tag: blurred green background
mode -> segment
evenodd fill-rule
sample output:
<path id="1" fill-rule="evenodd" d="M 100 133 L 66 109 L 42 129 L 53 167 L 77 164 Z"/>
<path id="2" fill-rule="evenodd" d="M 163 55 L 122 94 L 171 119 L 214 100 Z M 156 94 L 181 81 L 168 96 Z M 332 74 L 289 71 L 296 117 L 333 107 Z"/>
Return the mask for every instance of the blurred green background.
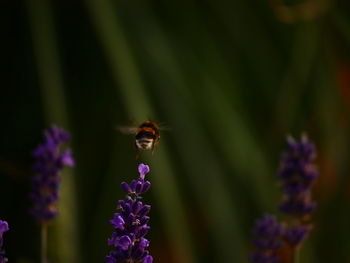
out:
<path id="1" fill-rule="evenodd" d="M 137 163 L 144 162 L 151 166 L 150 181 L 154 184 L 143 200 L 152 205 L 150 240 L 154 262 L 180 263 L 209 262 L 246 262 L 250 249 L 251 230 L 255 219 L 265 212 L 277 213 L 276 206 L 281 197 L 276 174 L 285 136 L 290 133 L 297 137 L 305 130 L 318 147 L 318 164 L 321 175 L 315 188 L 314 196 L 319 205 L 313 219 L 315 226 L 301 253 L 302 263 L 350 262 L 350 199 L 349 191 L 350 117 L 350 5 L 349 1 L 311 0 L 237 0 L 233 1 L 195 0 L 162 1 L 156 0 L 94 0 L 76 1 L 30 0 L 24 1 L 2 0 L 0 4 L 1 34 L 1 70 L 0 189 L 1 219 L 9 221 L 11 230 L 5 234 L 5 246 L 10 262 L 26 263 L 39 262 L 39 228 L 27 212 L 30 205 L 28 198 L 32 159 L 29 152 L 42 140 L 42 130 L 55 123 L 70 131 L 73 137 L 72 144 L 77 167 L 63 172 L 62 200 L 59 204 L 61 215 L 49 229 L 51 261 L 57 263 L 102 263 L 109 249 L 106 241 L 113 231 L 108 221 L 113 217 L 117 200 L 123 198 L 119 185 L 121 181 L 129 181 L 137 176 Z M 148 119 L 164 123 L 172 129 L 161 133 L 161 142 L 154 155 L 145 152 L 140 160 L 135 160 L 134 137 L 117 133 L 115 126 L 141 122 Z"/>

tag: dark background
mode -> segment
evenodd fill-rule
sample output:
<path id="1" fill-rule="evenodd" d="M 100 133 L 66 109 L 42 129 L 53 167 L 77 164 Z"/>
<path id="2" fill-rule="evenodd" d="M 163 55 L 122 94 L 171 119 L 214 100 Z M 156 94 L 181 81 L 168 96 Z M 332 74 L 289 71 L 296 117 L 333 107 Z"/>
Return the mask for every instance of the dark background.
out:
<path id="1" fill-rule="evenodd" d="M 317 146 L 320 177 L 313 193 L 319 207 L 313 217 L 314 229 L 301 251 L 301 263 L 350 262 L 349 250 L 350 218 L 349 194 L 350 32 L 349 2 L 345 1 L 309 0 L 234 1 L 194 0 L 163 1 L 151 0 L 102 0 L 68 1 L 38 0 L 18 1 L 2 0 L 0 5 L 1 38 L 0 45 L 0 112 L 1 116 L 0 143 L 0 217 L 9 222 L 10 230 L 4 236 L 4 245 L 10 262 L 27 263 L 39 261 L 39 227 L 28 214 L 32 158 L 30 153 L 42 140 L 42 131 L 54 123 L 70 131 L 76 166 L 64 170 L 60 207 L 61 215 L 49 228 L 50 261 L 57 263 L 102 262 L 109 249 L 106 241 L 113 231 L 108 221 L 114 214 L 117 200 L 123 198 L 119 185 L 121 181 L 129 181 L 137 176 L 137 164 L 143 161 L 152 167 L 148 178 L 154 186 L 145 196 L 144 201 L 152 205 L 150 240 L 154 262 L 181 263 L 204 262 L 246 262 L 250 249 L 251 229 L 256 219 L 266 212 L 277 214 L 277 204 L 281 198 L 276 174 L 285 136 L 291 134 L 298 138 L 305 131 Z M 115 126 L 141 122 L 149 118 L 172 128 L 161 133 L 161 142 L 154 155 L 146 153 L 136 161 L 133 137 L 120 134 L 115 130 Z"/>

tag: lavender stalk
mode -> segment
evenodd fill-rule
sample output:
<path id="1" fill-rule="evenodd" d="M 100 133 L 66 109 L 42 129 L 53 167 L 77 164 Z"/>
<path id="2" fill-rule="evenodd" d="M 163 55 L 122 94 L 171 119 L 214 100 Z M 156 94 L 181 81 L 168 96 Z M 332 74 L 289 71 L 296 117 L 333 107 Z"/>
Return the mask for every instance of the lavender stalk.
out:
<path id="1" fill-rule="evenodd" d="M 285 233 L 285 240 L 292 249 L 294 253 L 294 262 L 298 262 L 298 256 L 301 245 L 308 235 L 313 225 L 309 224 L 310 216 L 316 207 L 316 202 L 312 200 L 312 189 L 318 176 L 318 173 L 314 162 L 316 155 L 315 145 L 311 143 L 306 135 L 302 135 L 300 142 L 297 141 L 291 137 L 287 137 L 287 151 L 283 153 L 278 174 L 281 182 L 283 193 L 283 199 L 279 206 L 279 210 L 288 216 L 290 226 Z"/>
<path id="2" fill-rule="evenodd" d="M 144 205 L 141 201 L 141 195 L 149 190 L 151 186 L 150 182 L 145 180 L 145 176 L 150 170 L 148 165 L 141 164 L 138 166 L 139 176 L 138 180 L 132 180 L 130 184 L 123 182 L 121 184 L 122 189 L 127 193 L 125 200 L 118 200 L 118 207 L 119 213 L 115 213 L 113 219 L 109 221 L 114 226 L 114 231 L 111 238 L 108 239 L 108 245 L 113 247 L 113 249 L 106 257 L 106 262 L 109 263 L 125 262 L 132 263 L 152 263 L 153 259 L 149 254 L 147 248 L 150 242 L 145 237 L 150 228 L 148 225 L 149 218 L 148 214 L 151 207 L 148 205 Z"/>
<path id="3" fill-rule="evenodd" d="M 33 206 L 30 210 L 31 215 L 34 217 L 41 226 L 41 263 L 47 263 L 47 224 L 53 220 L 58 215 L 58 211 L 56 205 L 59 199 L 59 190 L 61 182 L 60 173 L 65 166 L 74 166 L 74 161 L 71 150 L 62 150 L 61 147 L 71 139 L 69 133 L 56 126 L 53 126 L 44 132 L 45 141 L 36 148 L 33 152 L 35 162 L 33 166 L 33 170 L 36 174 L 32 179 L 32 190 L 30 194 L 30 198 L 33 202 Z"/>
<path id="4" fill-rule="evenodd" d="M 287 149 L 282 155 L 278 175 L 281 185 L 283 193 L 283 197 L 278 207 L 280 211 L 287 216 L 287 223 L 279 224 L 274 216 L 266 215 L 261 219 L 257 221 L 253 233 L 254 237 L 253 242 L 255 246 L 254 252 L 250 258 L 252 263 L 278 263 L 282 262 L 281 253 L 281 248 L 289 248 L 291 255 L 287 262 L 298 263 L 299 259 L 300 248 L 303 242 L 307 237 L 312 227 L 309 221 L 312 213 L 316 207 L 316 202 L 312 200 L 312 189 L 318 176 L 318 173 L 314 163 L 316 155 L 315 146 L 308 139 L 304 134 L 299 142 L 290 137 L 287 138 Z"/>

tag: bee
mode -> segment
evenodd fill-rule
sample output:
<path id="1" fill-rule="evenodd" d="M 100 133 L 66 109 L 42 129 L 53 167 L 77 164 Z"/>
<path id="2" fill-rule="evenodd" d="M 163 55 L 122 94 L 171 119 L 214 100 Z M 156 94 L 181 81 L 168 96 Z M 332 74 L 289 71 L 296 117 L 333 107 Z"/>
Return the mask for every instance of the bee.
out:
<path id="1" fill-rule="evenodd" d="M 135 146 L 138 151 L 138 153 L 137 158 L 142 151 L 147 150 L 151 150 L 153 154 L 155 146 L 159 143 L 160 139 L 160 127 L 155 122 L 147 120 L 139 125 L 138 127 L 118 127 L 118 130 L 124 133 L 130 134 L 134 134 L 135 136 Z"/>

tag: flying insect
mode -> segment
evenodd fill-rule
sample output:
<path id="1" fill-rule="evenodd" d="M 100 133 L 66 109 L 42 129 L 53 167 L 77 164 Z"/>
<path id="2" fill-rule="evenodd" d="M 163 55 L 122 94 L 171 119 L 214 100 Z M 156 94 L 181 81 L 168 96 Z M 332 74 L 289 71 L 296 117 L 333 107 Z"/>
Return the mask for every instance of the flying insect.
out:
<path id="1" fill-rule="evenodd" d="M 160 139 L 160 129 L 159 125 L 152 121 L 148 120 L 142 123 L 138 126 L 134 127 L 118 127 L 118 130 L 124 133 L 129 134 L 134 134 L 135 136 L 135 146 L 139 153 L 138 156 L 142 151 L 147 150 L 151 150 L 153 154 L 155 146 L 159 143 Z"/>

